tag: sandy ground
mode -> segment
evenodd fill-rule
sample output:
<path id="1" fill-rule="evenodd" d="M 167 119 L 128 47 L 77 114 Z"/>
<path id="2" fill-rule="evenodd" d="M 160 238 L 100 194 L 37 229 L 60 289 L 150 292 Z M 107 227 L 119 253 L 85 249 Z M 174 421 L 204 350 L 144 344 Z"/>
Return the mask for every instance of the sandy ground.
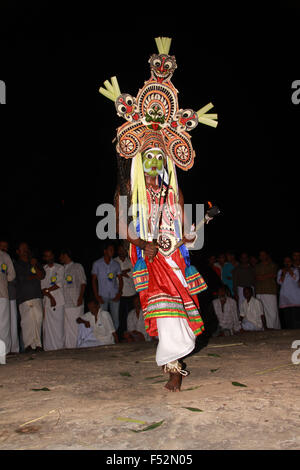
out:
<path id="1" fill-rule="evenodd" d="M 155 344 L 125 344 L 80 350 L 68 350 L 9 356 L 6 365 L 0 366 L 0 449 L 107 449 L 185 450 L 200 449 L 300 449 L 300 365 L 293 365 L 291 361 L 291 343 L 300 338 L 300 330 L 247 333 L 231 337 L 213 338 L 207 347 L 186 361 L 192 374 L 184 379 L 181 393 L 171 393 L 163 388 L 165 377 L 155 363 Z M 162 421 L 160 426 L 144 431 L 148 426 Z M 234 386 L 232 382 L 243 383 L 246 387 Z M 192 411 L 185 407 L 196 408 L 203 411 Z M 31 389 L 49 388 L 37 392 Z"/>

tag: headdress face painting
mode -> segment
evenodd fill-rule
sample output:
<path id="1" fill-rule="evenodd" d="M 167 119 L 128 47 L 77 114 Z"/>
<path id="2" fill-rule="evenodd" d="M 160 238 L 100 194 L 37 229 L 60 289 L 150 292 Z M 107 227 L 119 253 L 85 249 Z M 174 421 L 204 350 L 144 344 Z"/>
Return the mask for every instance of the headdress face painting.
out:
<path id="1" fill-rule="evenodd" d="M 136 97 L 126 93 L 121 93 L 116 77 L 112 77 L 111 82 L 107 80 L 103 83 L 105 87 L 100 87 L 100 93 L 115 102 L 117 114 L 127 121 L 117 129 L 117 151 L 123 158 L 134 158 L 139 153 L 143 153 L 151 147 L 147 147 L 149 139 L 156 142 L 151 148 L 160 148 L 165 158 L 170 158 L 174 164 L 183 170 L 187 170 L 193 166 L 195 155 L 191 142 L 189 132 L 195 128 L 199 122 L 213 127 L 217 126 L 217 114 L 206 114 L 213 106 L 211 102 L 196 112 L 191 109 L 179 109 L 177 91 L 171 81 L 173 74 L 177 67 L 175 57 L 168 55 L 171 43 L 171 38 L 155 38 L 158 49 L 158 54 L 153 54 L 149 59 L 151 74 L 150 78 L 139 91 Z"/>

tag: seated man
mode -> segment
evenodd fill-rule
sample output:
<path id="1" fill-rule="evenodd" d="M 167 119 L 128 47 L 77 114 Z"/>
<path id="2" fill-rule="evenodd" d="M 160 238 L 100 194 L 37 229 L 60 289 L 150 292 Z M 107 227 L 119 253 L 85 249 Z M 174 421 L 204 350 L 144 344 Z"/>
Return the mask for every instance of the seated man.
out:
<path id="1" fill-rule="evenodd" d="M 240 309 L 240 316 L 242 320 L 241 327 L 242 325 L 242 330 L 249 331 L 263 331 L 266 327 L 266 322 L 264 314 L 263 306 L 261 301 L 253 296 L 252 287 L 244 287 L 243 292 L 245 299 L 242 303 Z"/>
<path id="2" fill-rule="evenodd" d="M 77 347 L 81 348 L 86 347 L 93 347 L 114 344 L 118 342 L 118 338 L 111 317 L 109 313 L 101 309 L 100 305 L 97 300 L 91 300 L 88 304 L 89 311 L 76 319 L 79 325 L 78 332 Z"/>
<path id="3" fill-rule="evenodd" d="M 218 289 L 218 297 L 212 302 L 219 324 L 217 331 L 212 335 L 215 336 L 223 335 L 227 336 L 232 335 L 240 331 L 240 323 L 238 317 L 237 308 L 237 304 L 235 300 L 230 297 L 226 296 L 226 288 L 227 287 L 223 286 Z"/>
<path id="4" fill-rule="evenodd" d="M 127 330 L 124 334 L 124 338 L 126 342 L 143 341 L 151 341 L 150 337 L 145 330 L 145 326 L 144 317 L 141 307 L 139 296 L 138 295 L 133 298 L 134 309 L 129 312 L 127 319 Z"/>

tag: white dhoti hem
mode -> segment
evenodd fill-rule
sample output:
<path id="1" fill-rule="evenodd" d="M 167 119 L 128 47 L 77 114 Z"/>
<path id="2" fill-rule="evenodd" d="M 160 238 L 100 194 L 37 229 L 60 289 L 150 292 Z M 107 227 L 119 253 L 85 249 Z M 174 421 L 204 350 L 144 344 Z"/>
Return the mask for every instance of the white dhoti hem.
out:
<path id="1" fill-rule="evenodd" d="M 54 306 L 56 307 L 46 306 L 45 311 L 43 326 L 43 337 L 44 349 L 45 351 L 63 349 L 64 347 L 64 305 L 60 306 Z"/>
<path id="2" fill-rule="evenodd" d="M 246 331 L 262 331 L 264 330 L 263 326 L 262 328 L 260 328 L 256 325 L 248 320 L 244 319 L 242 321 L 242 328 Z"/>
<path id="3" fill-rule="evenodd" d="M 193 331 L 189 326 L 185 318 L 178 318 L 157 318 L 157 324 L 159 341 L 156 353 L 156 361 L 158 366 L 162 366 L 172 361 L 182 358 L 190 353 L 195 348 L 195 335 Z"/>
<path id="4" fill-rule="evenodd" d="M 265 314 L 267 328 L 280 329 L 281 329 L 281 327 L 279 317 L 277 301 L 277 297 L 276 295 L 268 294 L 257 294 L 256 297 L 258 299 L 262 302 L 264 310 L 264 316 Z"/>
<path id="5" fill-rule="evenodd" d="M 32 350 L 42 346 L 41 341 L 41 335 L 43 316 L 43 311 L 42 300 L 38 298 L 39 299 L 33 299 L 24 302 L 19 305 L 19 309 L 21 318 L 22 335 L 25 348 L 31 346 Z"/>
<path id="6" fill-rule="evenodd" d="M 10 352 L 11 346 L 11 341 L 10 320 L 10 312 L 9 299 L 5 298 L 0 298 L 0 339 L 4 342 L 6 350 L 6 354 Z"/>
<path id="7" fill-rule="evenodd" d="M 94 333 L 92 328 L 88 328 L 83 324 L 79 324 L 78 330 L 78 334 L 77 347 L 79 348 L 90 347 L 94 347 L 101 346 L 101 342 L 94 336 Z"/>
<path id="8" fill-rule="evenodd" d="M 10 352 L 15 353 L 19 353 L 20 348 L 19 343 L 18 331 L 17 316 L 17 307 L 16 300 L 10 300 L 10 319 L 11 325 L 10 323 L 11 329 L 11 348 Z"/>
<path id="9" fill-rule="evenodd" d="M 84 314 L 84 305 L 82 305 L 78 307 L 65 307 L 64 324 L 64 333 L 65 337 L 64 342 L 64 348 L 77 348 L 78 329 L 78 325 L 76 321 L 78 317 Z"/>

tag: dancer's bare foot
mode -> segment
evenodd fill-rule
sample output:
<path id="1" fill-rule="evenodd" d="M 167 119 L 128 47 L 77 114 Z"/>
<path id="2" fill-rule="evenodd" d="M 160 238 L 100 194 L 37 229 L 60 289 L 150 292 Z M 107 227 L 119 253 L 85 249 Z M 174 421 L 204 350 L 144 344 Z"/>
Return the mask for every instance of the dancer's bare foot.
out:
<path id="1" fill-rule="evenodd" d="M 164 387 L 170 391 L 173 392 L 179 392 L 181 387 L 182 379 L 182 375 L 178 372 L 172 373 L 174 372 L 170 372 L 169 375 L 169 380 Z"/>

